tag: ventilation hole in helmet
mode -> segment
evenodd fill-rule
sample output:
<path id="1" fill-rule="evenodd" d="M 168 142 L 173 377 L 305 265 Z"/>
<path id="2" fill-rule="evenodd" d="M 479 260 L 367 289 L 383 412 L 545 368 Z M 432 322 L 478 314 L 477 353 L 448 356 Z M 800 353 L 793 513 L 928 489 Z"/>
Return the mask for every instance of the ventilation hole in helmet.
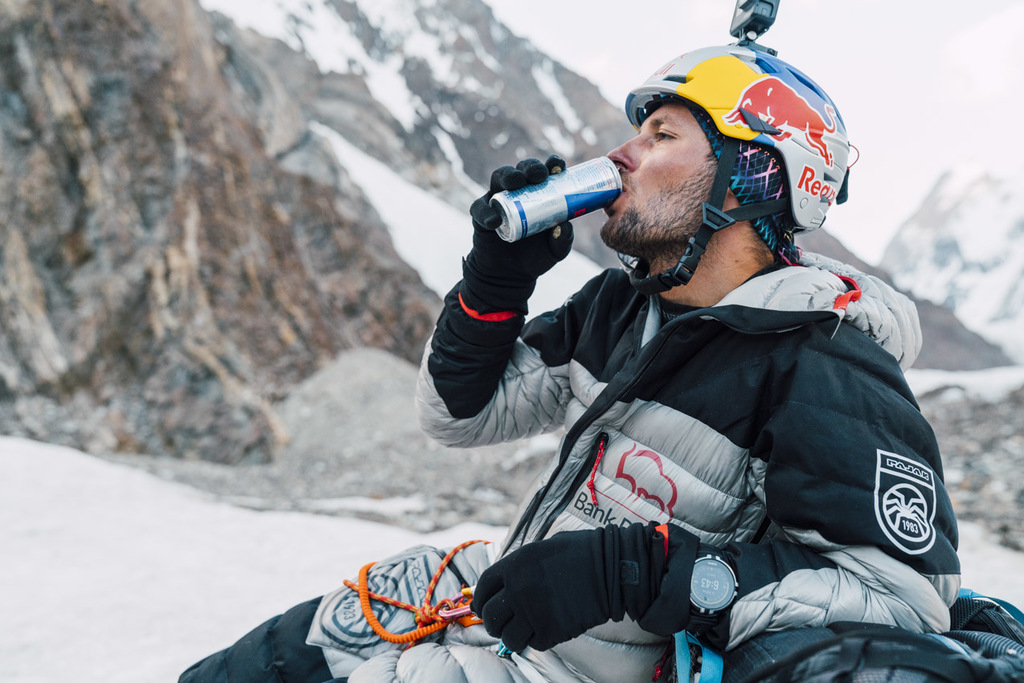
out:
<path id="1" fill-rule="evenodd" d="M 764 73 L 773 74 L 779 73 L 783 71 L 777 60 L 765 58 L 767 57 L 759 53 L 755 55 L 755 62 L 758 67 L 761 68 Z"/>
<path id="2" fill-rule="evenodd" d="M 650 100 L 645 103 L 639 111 L 641 125 L 648 118 L 661 106 L 669 102 L 684 102 L 680 98 L 665 94 L 657 94 L 651 96 Z"/>
<path id="3" fill-rule="evenodd" d="M 817 95 L 825 100 L 827 98 L 819 86 L 808 77 L 801 72 L 795 69 L 790 69 L 791 73 L 797 80 L 808 88 Z"/>
<path id="4" fill-rule="evenodd" d="M 756 63 L 765 73 L 774 74 L 788 73 L 790 75 L 817 95 L 827 100 L 828 98 L 819 86 L 807 76 L 799 70 L 791 66 L 785 65 L 779 60 L 773 59 L 769 59 L 759 53 L 756 57 Z"/>
<path id="5" fill-rule="evenodd" d="M 664 79 L 661 80 L 682 83 L 686 84 L 687 78 L 685 75 L 681 76 L 673 75 L 669 75 L 662 78 Z"/>

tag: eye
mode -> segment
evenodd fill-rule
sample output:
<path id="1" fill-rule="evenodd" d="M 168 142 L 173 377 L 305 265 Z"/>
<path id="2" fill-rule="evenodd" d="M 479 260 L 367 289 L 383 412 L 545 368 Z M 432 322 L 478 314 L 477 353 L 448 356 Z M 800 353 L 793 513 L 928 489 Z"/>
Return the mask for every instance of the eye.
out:
<path id="1" fill-rule="evenodd" d="M 659 131 L 654 134 L 655 139 L 659 141 L 671 140 L 675 137 L 670 133 L 663 131 Z"/>

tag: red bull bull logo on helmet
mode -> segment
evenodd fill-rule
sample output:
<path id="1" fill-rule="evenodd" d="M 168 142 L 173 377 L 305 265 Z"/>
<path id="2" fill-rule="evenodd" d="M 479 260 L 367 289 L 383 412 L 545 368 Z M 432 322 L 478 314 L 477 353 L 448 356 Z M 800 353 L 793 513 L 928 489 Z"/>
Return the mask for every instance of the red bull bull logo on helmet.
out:
<path id="1" fill-rule="evenodd" d="M 777 77 L 767 76 L 753 82 L 743 90 L 734 108 L 722 118 L 729 125 L 748 125 L 743 115 L 743 110 L 773 127 L 778 133 L 765 133 L 776 140 L 782 141 L 795 136 L 801 136 L 809 148 L 823 158 L 827 167 L 831 167 L 835 161 L 824 135 L 836 131 L 836 112 L 831 106 L 827 105 L 824 117 L 803 97 L 789 85 Z"/>

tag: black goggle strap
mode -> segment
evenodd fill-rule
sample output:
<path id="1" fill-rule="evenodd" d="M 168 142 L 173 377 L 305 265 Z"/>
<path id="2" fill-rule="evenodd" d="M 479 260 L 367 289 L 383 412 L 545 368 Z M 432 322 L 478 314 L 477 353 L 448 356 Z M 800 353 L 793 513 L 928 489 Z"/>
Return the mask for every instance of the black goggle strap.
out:
<path id="1" fill-rule="evenodd" d="M 690 239 L 686 250 L 675 267 L 657 277 L 665 291 L 675 286 L 688 284 L 702 257 L 712 236 L 718 231 L 735 223 L 736 219 L 722 211 L 726 195 L 729 188 L 732 172 L 739 150 L 740 141 L 736 138 L 724 137 L 716 173 L 708 200 L 702 204 L 703 216 L 702 223 L 696 234 Z"/>

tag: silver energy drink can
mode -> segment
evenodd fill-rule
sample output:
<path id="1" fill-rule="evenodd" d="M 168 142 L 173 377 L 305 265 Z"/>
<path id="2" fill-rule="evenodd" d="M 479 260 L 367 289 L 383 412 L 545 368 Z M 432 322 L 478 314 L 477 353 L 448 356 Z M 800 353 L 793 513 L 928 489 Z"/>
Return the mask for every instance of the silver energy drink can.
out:
<path id="1" fill-rule="evenodd" d="M 565 169 L 560 173 L 549 176 L 544 182 L 512 191 L 506 191 L 495 194 L 489 203 L 502 213 L 502 224 L 497 230 L 500 237 L 509 242 L 514 242 L 590 212 L 604 208 L 614 202 L 621 192 L 622 184 L 620 175 L 613 162 L 606 157 L 600 157 Z"/>

